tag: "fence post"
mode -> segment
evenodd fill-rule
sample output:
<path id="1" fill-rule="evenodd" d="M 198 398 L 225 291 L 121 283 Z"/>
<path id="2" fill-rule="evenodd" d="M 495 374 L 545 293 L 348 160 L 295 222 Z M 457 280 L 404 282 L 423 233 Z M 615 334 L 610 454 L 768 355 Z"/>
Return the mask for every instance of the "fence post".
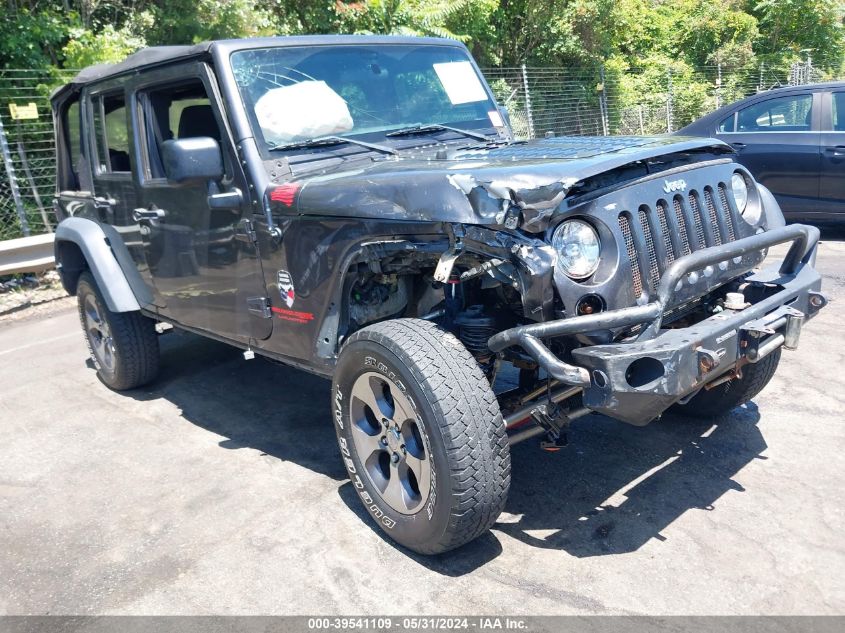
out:
<path id="1" fill-rule="evenodd" d="M 24 236 L 30 236 L 30 228 L 27 219 L 22 199 L 20 193 L 13 163 L 2 121 L 2 116 L 0 116 L 0 153 L 2 153 L 10 188 L 19 220 L 21 225 L 21 229 Z"/>
<path id="2" fill-rule="evenodd" d="M 525 93 L 526 112 L 527 118 L 529 138 L 533 139 L 535 136 L 532 108 L 528 81 L 527 70 L 524 63 L 521 67 L 523 84 Z"/>
<path id="3" fill-rule="evenodd" d="M 717 66 L 717 70 L 716 89 L 715 93 L 716 103 L 716 109 L 721 108 L 721 97 L 722 75 L 722 67 L 720 62 Z"/>
<path id="4" fill-rule="evenodd" d="M 604 64 L 600 68 L 600 73 L 601 89 L 599 97 L 600 97 L 600 112 L 602 120 L 602 129 L 604 137 L 609 135 L 609 128 L 608 111 L 605 72 Z"/>
<path id="5" fill-rule="evenodd" d="M 666 100 L 667 133 L 672 133 L 673 98 L 673 94 L 672 71 L 671 67 L 667 67 L 667 102 Z"/>

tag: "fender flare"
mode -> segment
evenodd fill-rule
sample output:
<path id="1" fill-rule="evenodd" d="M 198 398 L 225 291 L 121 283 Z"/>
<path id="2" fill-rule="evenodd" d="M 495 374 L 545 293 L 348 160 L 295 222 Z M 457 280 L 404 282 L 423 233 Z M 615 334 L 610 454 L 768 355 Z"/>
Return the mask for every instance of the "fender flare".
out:
<path id="1" fill-rule="evenodd" d="M 141 306 L 127 278 L 126 269 L 134 272 L 139 281 L 143 284 L 119 234 L 111 227 L 107 227 L 113 235 L 108 235 L 101 225 L 89 219 L 78 217 L 70 217 L 59 223 L 55 233 L 55 250 L 56 262 L 60 269 L 63 284 L 70 294 L 75 294 L 75 283 L 71 283 L 62 267 L 61 254 L 62 244 L 69 242 L 74 244 L 80 249 L 109 309 L 114 312 L 129 312 L 139 310 Z M 116 251 L 121 251 L 122 257 Z"/>
<path id="2" fill-rule="evenodd" d="M 766 223 L 767 230 L 784 226 L 786 225 L 785 219 L 779 204 L 769 189 L 758 182 L 757 186 L 763 208 L 763 212 Z"/>

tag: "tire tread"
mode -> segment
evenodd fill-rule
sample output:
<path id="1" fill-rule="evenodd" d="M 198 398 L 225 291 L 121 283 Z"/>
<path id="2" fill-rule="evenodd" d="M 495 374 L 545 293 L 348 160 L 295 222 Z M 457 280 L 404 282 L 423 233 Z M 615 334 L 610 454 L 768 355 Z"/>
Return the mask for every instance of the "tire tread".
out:
<path id="1" fill-rule="evenodd" d="M 493 525 L 504 507 L 510 484 L 510 456 L 508 438 L 495 393 L 475 359 L 456 337 L 430 322 L 418 319 L 397 319 L 368 326 L 352 335 L 346 345 L 358 340 L 369 340 L 380 344 L 402 360 L 429 396 L 430 405 L 435 410 L 451 465 L 452 505 L 449 523 L 440 540 L 416 551 L 423 553 L 440 553 L 456 548 L 480 536 Z"/>
<path id="2" fill-rule="evenodd" d="M 85 327 L 82 303 L 87 286 L 93 292 L 108 323 L 112 335 L 120 352 L 117 357 L 117 365 L 114 378 L 110 381 L 99 371 L 100 378 L 110 388 L 119 391 L 131 389 L 147 384 L 155 378 L 159 370 L 159 344 L 153 321 L 139 312 L 124 312 L 118 313 L 110 311 L 93 277 L 90 272 L 83 272 L 80 277 L 77 292 L 79 299 L 79 315 L 84 334 Z M 90 355 L 94 357 L 87 334 L 85 339 Z"/>

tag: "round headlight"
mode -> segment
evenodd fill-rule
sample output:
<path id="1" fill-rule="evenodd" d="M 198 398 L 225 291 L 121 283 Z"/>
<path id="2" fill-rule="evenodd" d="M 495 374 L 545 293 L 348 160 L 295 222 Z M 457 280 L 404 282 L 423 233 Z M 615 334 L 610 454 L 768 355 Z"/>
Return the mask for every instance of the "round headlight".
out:
<path id="1" fill-rule="evenodd" d="M 748 201 L 748 188 L 747 183 L 743 175 L 737 172 L 732 175 L 731 182 L 731 191 L 737 208 L 740 213 L 744 215 L 745 213 Z"/>
<path id="2" fill-rule="evenodd" d="M 552 245 L 558 253 L 558 258 L 557 262 L 564 274 L 573 279 L 583 279 L 588 277 L 596 271 L 600 258 L 600 241 L 597 232 L 586 222 L 579 220 L 569 220 L 562 223 L 554 232 L 552 238 Z"/>

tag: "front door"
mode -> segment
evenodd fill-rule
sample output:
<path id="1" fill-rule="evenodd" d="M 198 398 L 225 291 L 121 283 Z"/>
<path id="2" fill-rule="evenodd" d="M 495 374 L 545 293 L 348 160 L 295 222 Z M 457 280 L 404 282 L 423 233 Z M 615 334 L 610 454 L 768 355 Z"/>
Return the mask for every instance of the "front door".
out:
<path id="1" fill-rule="evenodd" d="M 736 132 L 719 136 L 732 145 L 738 151 L 738 160 L 751 171 L 756 180 L 771 190 L 787 215 L 804 213 L 812 210 L 817 204 L 819 189 L 818 175 L 820 166 L 818 125 L 816 121 L 819 108 L 812 93 L 779 96 L 752 104 L 737 112 Z"/>
<path id="2" fill-rule="evenodd" d="M 141 152 L 137 207 L 134 212 L 144 240 L 146 257 L 156 290 L 163 302 L 162 315 L 180 324 L 244 342 L 269 337 L 273 322 L 262 310 L 265 293 L 260 261 L 246 221 L 249 203 L 245 179 L 234 152 L 234 145 L 220 110 L 213 80 L 202 63 L 148 73 L 135 93 L 137 137 Z M 220 144 L 225 170 L 223 181 L 175 184 L 168 181 L 162 160 L 161 147 L 165 140 L 209 136 Z M 224 208 L 209 203 L 210 195 L 242 191 L 241 201 Z"/>

